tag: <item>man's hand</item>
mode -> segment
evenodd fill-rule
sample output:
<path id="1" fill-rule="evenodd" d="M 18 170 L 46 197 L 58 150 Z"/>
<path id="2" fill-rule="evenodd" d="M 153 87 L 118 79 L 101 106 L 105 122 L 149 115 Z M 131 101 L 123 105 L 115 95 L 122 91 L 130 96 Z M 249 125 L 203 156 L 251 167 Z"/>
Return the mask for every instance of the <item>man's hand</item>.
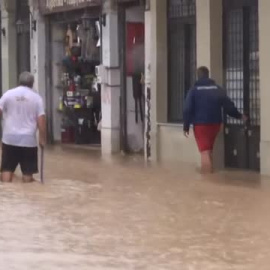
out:
<path id="1" fill-rule="evenodd" d="M 44 138 L 39 138 L 39 146 L 42 148 L 44 148 L 46 144 L 46 139 Z"/>
<path id="2" fill-rule="evenodd" d="M 39 138 L 39 144 L 41 148 L 45 147 L 46 143 L 46 120 L 45 115 L 43 115 L 38 118 L 38 122 Z"/>
<path id="3" fill-rule="evenodd" d="M 244 114 L 242 116 L 242 120 L 245 122 L 249 121 L 248 120 L 248 116 Z"/>
<path id="4" fill-rule="evenodd" d="M 189 136 L 189 131 L 184 131 L 184 135 L 187 139 Z"/>

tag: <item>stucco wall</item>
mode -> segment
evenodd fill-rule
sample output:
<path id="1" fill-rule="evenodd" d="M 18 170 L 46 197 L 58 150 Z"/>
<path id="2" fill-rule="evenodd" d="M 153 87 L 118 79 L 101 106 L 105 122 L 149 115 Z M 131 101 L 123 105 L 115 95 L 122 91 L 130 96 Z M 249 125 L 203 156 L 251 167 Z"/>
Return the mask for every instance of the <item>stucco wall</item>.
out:
<path id="1" fill-rule="evenodd" d="M 159 152 L 158 150 L 159 161 L 162 162 L 178 163 L 183 162 L 192 163 L 195 165 L 199 164 L 200 159 L 192 131 L 188 140 L 183 134 L 183 129 L 181 125 L 165 124 L 159 124 L 158 127 L 158 136 Z"/>

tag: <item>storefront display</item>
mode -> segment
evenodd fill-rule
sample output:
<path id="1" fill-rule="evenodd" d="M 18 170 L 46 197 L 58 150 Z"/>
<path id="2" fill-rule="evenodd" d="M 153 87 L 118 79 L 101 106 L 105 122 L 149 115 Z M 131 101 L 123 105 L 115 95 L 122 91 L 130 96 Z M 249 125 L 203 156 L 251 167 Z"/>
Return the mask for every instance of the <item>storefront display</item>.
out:
<path id="1" fill-rule="evenodd" d="M 100 132 L 97 127 L 101 117 L 101 94 L 100 87 L 96 82 L 96 76 L 95 72 L 96 68 L 100 63 L 100 54 L 98 46 L 100 37 L 99 29 L 97 26 L 99 20 L 92 20 L 89 29 L 83 29 L 81 24 L 77 22 L 66 24 L 66 33 L 64 43 L 65 56 L 62 60 L 62 73 L 59 88 L 62 92 L 59 101 L 59 110 L 62 114 L 61 139 L 63 143 L 90 144 L 100 144 Z"/>
<path id="2" fill-rule="evenodd" d="M 52 142 L 61 142 L 65 144 L 90 144 L 101 145 L 101 132 L 99 123 L 101 122 L 101 87 L 97 82 L 95 71 L 97 66 L 101 65 L 101 27 L 100 20 L 102 13 L 102 0 L 74 0 L 70 1 L 66 0 L 61 1 L 49 0 L 35 0 L 41 14 L 46 18 L 45 22 L 46 38 L 46 74 L 47 78 L 46 85 L 46 104 L 48 111 L 49 140 Z"/>

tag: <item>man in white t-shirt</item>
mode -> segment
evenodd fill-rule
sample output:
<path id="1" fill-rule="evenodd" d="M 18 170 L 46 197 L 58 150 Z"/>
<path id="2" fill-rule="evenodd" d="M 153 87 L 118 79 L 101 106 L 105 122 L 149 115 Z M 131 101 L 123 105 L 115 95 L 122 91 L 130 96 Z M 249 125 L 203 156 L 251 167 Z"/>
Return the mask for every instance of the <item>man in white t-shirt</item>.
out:
<path id="1" fill-rule="evenodd" d="M 44 147 L 46 142 L 46 121 L 44 108 L 42 100 L 38 93 L 34 92 L 33 88 L 34 82 L 34 76 L 28 72 L 23 72 L 19 78 L 19 86 L 6 92 L 2 97 L 0 101 L 0 113 L 2 114 L 3 122 L 2 154 L 1 177 L 2 182 L 12 182 L 13 175 L 18 165 L 20 165 L 23 176 L 23 181 L 27 183 L 33 181 L 33 175 L 38 173 L 38 156 L 37 131 L 39 131 L 39 143 L 41 147 Z"/>

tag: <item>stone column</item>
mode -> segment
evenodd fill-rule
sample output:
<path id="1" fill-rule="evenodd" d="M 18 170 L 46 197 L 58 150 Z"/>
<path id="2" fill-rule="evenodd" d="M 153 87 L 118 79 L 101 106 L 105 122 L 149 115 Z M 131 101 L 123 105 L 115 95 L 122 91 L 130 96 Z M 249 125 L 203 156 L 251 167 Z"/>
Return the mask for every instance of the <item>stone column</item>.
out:
<path id="1" fill-rule="evenodd" d="M 222 9 L 222 0 L 196 0 L 197 26 L 197 66 L 207 66 L 210 70 L 211 76 L 218 84 L 223 85 L 223 32 Z M 224 137 L 222 131 L 216 143 L 214 154 L 215 168 L 224 168 Z"/>
<path id="2" fill-rule="evenodd" d="M 158 159 L 158 122 L 163 123 L 167 122 L 167 92 L 168 94 L 167 64 L 167 0 L 150 0 L 151 8 L 150 13 L 151 19 L 149 19 L 145 22 L 151 24 L 151 29 L 150 31 L 151 39 L 146 39 L 146 54 L 150 52 L 151 64 L 151 73 L 150 77 L 151 87 L 151 159 L 155 161 Z M 149 26 L 146 25 L 146 32 L 149 31 Z M 147 60 L 149 56 L 146 55 Z"/>
<path id="3" fill-rule="evenodd" d="M 1 1 L 2 21 L 1 21 L 4 34 L 2 32 L 2 88 L 4 92 L 11 88 L 15 87 L 17 84 L 17 44 L 16 21 L 16 0 L 10 0 L 8 1 Z"/>
<path id="4" fill-rule="evenodd" d="M 270 175 L 270 121 L 269 117 L 270 113 L 269 107 L 270 93 L 270 78 L 269 73 L 270 53 L 269 55 L 270 41 L 269 32 L 270 18 L 269 14 L 270 8 L 270 0 L 260 0 L 259 3 L 259 44 L 260 66 L 260 82 L 261 112 L 261 173 L 265 175 Z"/>
<path id="5" fill-rule="evenodd" d="M 106 25 L 102 27 L 102 56 L 103 60 L 102 67 L 102 88 L 101 92 L 102 100 L 102 130 L 101 134 L 102 138 L 102 154 L 111 154 L 120 151 L 120 74 L 119 55 L 118 32 L 118 13 L 116 5 L 113 0 L 107 0 L 104 5 L 103 12 L 106 16 Z"/>

